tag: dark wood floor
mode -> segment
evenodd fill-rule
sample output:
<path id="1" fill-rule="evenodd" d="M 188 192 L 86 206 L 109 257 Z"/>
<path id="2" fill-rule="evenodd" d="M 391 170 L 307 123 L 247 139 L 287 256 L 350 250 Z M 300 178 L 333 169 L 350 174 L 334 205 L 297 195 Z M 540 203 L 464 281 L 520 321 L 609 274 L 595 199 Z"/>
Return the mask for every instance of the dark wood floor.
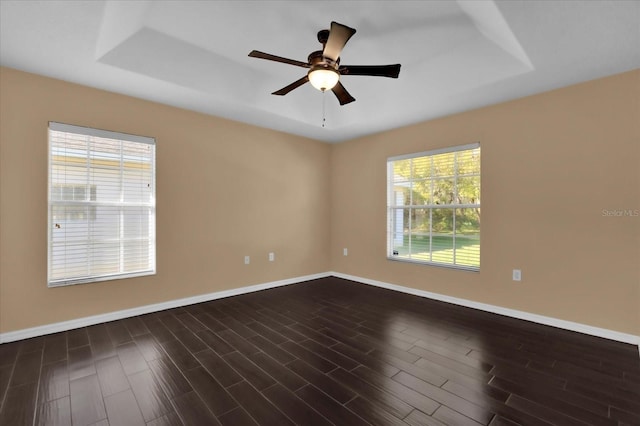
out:
<path id="1" fill-rule="evenodd" d="M 217 425 L 442 425 L 640 425 L 640 359 L 636 347 L 333 278 L 327 278 L 84 328 L 48 336 L 0 345 L 0 425 L 8 425 Z"/>

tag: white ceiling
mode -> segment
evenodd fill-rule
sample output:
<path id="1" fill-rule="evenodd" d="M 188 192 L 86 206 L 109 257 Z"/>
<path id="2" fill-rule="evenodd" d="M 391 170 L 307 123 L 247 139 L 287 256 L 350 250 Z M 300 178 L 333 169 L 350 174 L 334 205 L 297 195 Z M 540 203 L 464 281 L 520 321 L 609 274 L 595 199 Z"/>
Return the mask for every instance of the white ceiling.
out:
<path id="1" fill-rule="evenodd" d="M 340 141 L 621 72 L 640 67 L 640 1 L 479 1 L 29 1 L 0 0 L 0 61 L 1 65 L 329 142 Z M 358 29 L 341 54 L 341 63 L 346 65 L 402 63 L 399 79 L 343 75 L 340 80 L 357 101 L 341 107 L 332 93 L 323 94 L 307 84 L 282 97 L 269 94 L 306 75 L 303 68 L 247 57 L 249 52 L 254 49 L 305 62 L 309 53 L 322 48 L 315 37 L 319 29 L 328 28 L 332 20 Z M 324 101 L 327 127 L 321 127 Z"/>

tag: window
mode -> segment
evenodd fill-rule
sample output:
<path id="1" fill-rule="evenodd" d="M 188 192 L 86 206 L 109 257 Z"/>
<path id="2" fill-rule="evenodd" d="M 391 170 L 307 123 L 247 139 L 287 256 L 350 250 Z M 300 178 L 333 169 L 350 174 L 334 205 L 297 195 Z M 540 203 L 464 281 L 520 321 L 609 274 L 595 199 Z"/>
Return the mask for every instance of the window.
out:
<path id="1" fill-rule="evenodd" d="M 400 260 L 475 270 L 480 269 L 480 148 L 479 143 L 457 147 L 390 158 L 387 162 L 388 187 L 387 204 L 387 255 L 389 259 Z"/>
<path id="2" fill-rule="evenodd" d="M 56 200 L 75 201 L 82 201 L 87 200 L 96 201 L 96 187 L 95 185 L 59 184 L 53 184 L 51 189 L 52 193 L 52 199 Z M 59 218 L 64 214 L 65 219 L 69 220 L 73 219 L 77 220 L 82 219 L 88 216 L 94 220 L 96 211 L 95 206 L 90 206 L 88 210 L 83 206 L 69 206 L 63 211 L 59 209 L 54 209 L 54 217 Z M 86 194 L 88 190 L 90 194 Z"/>
<path id="3" fill-rule="evenodd" d="M 150 138 L 51 122 L 49 126 L 48 245 L 48 283 L 49 287 L 153 274 L 155 271 L 155 140 Z"/>

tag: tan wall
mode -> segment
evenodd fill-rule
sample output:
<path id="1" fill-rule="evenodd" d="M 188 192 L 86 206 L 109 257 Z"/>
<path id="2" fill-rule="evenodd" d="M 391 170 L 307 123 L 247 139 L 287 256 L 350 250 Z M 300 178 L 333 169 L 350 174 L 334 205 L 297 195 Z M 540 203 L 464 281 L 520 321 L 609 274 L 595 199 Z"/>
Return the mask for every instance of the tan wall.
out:
<path id="1" fill-rule="evenodd" d="M 331 270 L 605 328 L 640 336 L 640 217 L 602 217 L 602 209 L 640 209 L 640 70 L 335 145 L 331 145 L 0 67 L 0 333 L 206 293 Z M 157 208 L 158 272 L 156 276 L 50 289 L 46 288 L 47 121 L 56 121 L 157 137 Z M 385 172 L 386 157 L 479 141 L 482 147 L 482 264 L 480 273 L 386 261 Z M 523 269 L 523 282 L 515 283 L 510 280 L 513 267 Z M 268 251 L 276 251 L 276 263 L 267 262 Z M 242 265 L 244 254 L 252 255 L 251 266 Z M 342 247 L 349 248 L 349 257 L 342 257 Z"/>
<path id="2" fill-rule="evenodd" d="M 332 151 L 332 240 L 331 249 L 333 270 L 343 273 L 633 334 L 640 336 L 640 217 L 603 217 L 602 210 L 628 209 L 640 211 L 640 70 L 622 74 L 355 140 L 335 146 Z M 387 157 L 437 148 L 477 142 L 482 144 L 482 195 L 481 270 L 477 273 L 386 260 L 386 199 L 385 186 Z M 523 282 L 511 282 L 511 270 L 522 269 Z M 342 255 L 343 247 L 350 249 L 347 258 Z"/>
<path id="3" fill-rule="evenodd" d="M 233 288 L 329 271 L 329 196 L 330 145 L 260 128 L 8 69 L 2 67 L 0 74 L 0 332 L 6 332 Z M 49 289 L 47 282 L 47 121 L 54 121 L 155 137 L 157 146 L 157 275 L 153 276 Z M 276 252 L 276 262 L 267 262 L 268 251 Z M 243 265 L 244 255 L 251 255 L 251 265 Z"/>

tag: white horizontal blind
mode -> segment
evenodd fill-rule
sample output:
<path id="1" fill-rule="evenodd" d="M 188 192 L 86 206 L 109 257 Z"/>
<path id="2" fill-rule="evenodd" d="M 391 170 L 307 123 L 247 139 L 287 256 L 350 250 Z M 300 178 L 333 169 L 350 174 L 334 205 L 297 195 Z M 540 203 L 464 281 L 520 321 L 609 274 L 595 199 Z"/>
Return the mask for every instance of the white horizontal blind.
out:
<path id="1" fill-rule="evenodd" d="M 49 198 L 48 249 L 48 286 L 73 284 L 142 275 L 154 274 L 156 266 L 155 250 L 155 140 L 151 138 L 51 122 L 49 126 Z"/>
<path id="2" fill-rule="evenodd" d="M 480 144 L 471 144 L 452 148 L 389 158 L 387 162 L 388 181 L 387 224 L 387 252 L 390 259 L 442 265 L 474 270 L 480 270 Z"/>

